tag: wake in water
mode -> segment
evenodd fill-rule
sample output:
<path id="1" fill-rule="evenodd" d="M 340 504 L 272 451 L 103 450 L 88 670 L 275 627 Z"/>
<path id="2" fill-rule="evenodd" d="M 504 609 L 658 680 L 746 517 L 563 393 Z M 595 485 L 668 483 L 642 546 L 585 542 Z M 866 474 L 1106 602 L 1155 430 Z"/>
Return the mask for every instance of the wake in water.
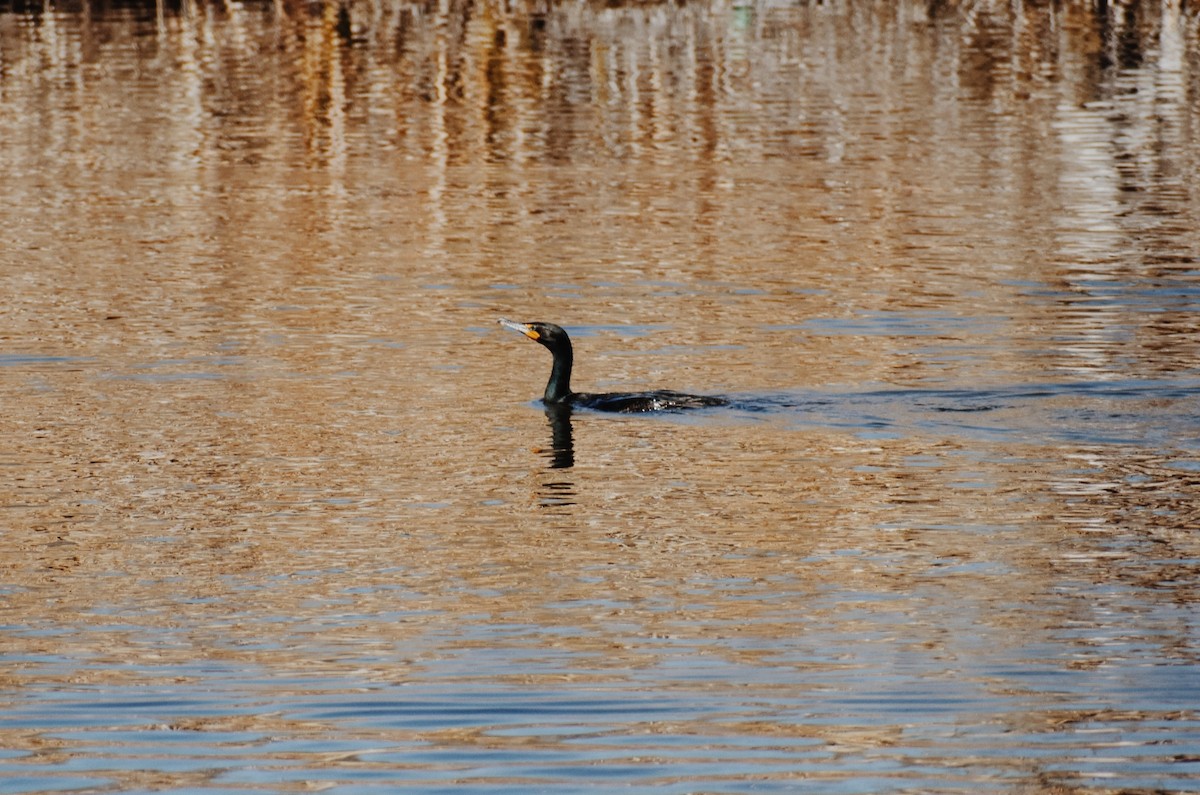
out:
<path id="1" fill-rule="evenodd" d="M 722 418 L 737 417 L 750 421 L 779 420 L 791 426 L 847 429 L 868 435 L 893 436 L 922 433 L 998 441 L 1057 440 L 1088 444 L 1122 444 L 1200 448 L 1200 380 L 1127 381 L 1050 383 L 974 389 L 885 388 L 856 391 L 810 390 L 764 395 L 731 395 L 729 408 L 706 411 L 688 421 L 719 422 Z"/>

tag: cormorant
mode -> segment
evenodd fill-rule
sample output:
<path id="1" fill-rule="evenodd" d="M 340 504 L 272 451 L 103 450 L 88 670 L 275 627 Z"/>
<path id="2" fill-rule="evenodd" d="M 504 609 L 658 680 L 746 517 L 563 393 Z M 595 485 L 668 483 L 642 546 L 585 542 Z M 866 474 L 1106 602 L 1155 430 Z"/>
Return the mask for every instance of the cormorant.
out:
<path id="1" fill-rule="evenodd" d="M 571 391 L 570 380 L 573 363 L 573 353 L 570 339 L 565 330 L 555 324 L 543 322 L 523 323 L 502 319 L 499 324 L 523 334 L 549 349 L 553 356 L 552 370 L 544 392 L 543 401 L 547 406 L 563 405 L 609 412 L 634 413 L 657 411 L 668 411 L 726 405 L 728 401 L 718 397 L 687 394 L 666 390 L 626 393 L 580 393 Z"/>

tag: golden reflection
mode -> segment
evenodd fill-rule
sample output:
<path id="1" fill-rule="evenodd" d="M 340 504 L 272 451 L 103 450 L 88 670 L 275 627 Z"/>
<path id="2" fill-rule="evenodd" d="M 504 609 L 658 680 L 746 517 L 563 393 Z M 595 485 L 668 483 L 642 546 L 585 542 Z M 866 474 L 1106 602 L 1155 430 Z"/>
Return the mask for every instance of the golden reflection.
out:
<path id="1" fill-rule="evenodd" d="M 666 4 L 192 2 L 0 10 L 0 284 L 0 437 L 4 703 L 31 710 L 49 692 L 82 701 L 107 689 L 221 688 L 227 675 L 238 706 L 170 717 L 165 730 L 363 741 L 363 759 L 264 749 L 264 761 L 323 787 L 348 770 L 389 773 L 408 748 L 619 748 L 624 731 L 699 755 L 740 744 L 785 758 L 761 779 L 846 779 L 890 769 L 904 788 L 923 764 L 935 790 L 978 763 L 968 783 L 1064 792 L 1074 774 L 1048 774 L 1024 754 L 1043 734 L 1118 723 L 1167 785 L 1195 783 L 1163 760 L 1180 746 L 1157 691 L 1116 683 L 1196 666 L 1196 414 L 1198 205 L 1196 11 L 1181 2 Z M 667 383 L 745 400 L 702 420 L 542 414 L 517 352 L 489 337 L 493 316 L 531 310 L 594 329 L 586 383 Z M 521 694 L 564 686 L 698 705 L 703 712 L 596 719 L 568 738 L 547 712 L 505 734 L 485 711 L 470 726 L 402 726 L 399 716 L 315 718 L 313 702 L 473 687 Z M 28 711 L 29 727 L 0 729 L 0 745 L 85 770 L 101 740 L 71 738 Z M 204 786 L 206 773 L 112 773 L 120 786 Z M 1082 769 L 1094 749 L 1083 736 L 1066 754 L 1041 745 L 1049 770 Z M 160 730 L 125 711 L 111 720 L 122 731 Z M 805 769 L 784 740 L 811 741 Z M 945 387 L 944 407 L 912 399 Z"/>

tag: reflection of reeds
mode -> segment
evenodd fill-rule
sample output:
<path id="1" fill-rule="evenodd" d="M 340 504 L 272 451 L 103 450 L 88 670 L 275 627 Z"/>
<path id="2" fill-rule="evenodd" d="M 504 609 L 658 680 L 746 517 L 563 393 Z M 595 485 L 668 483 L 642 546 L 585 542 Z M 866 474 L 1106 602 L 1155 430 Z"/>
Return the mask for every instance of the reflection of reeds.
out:
<path id="1" fill-rule="evenodd" d="M 837 67 L 843 57 L 879 59 L 871 80 L 903 66 L 887 54 L 912 47 L 911 25 L 928 22 L 930 10 L 913 2 L 888 10 L 834 11 L 756 7 L 543 8 L 540 4 L 424 5 L 324 4 L 314 17 L 308 6 L 279 2 L 273 8 L 188 4 L 175 11 L 186 19 L 200 18 L 204 84 L 209 92 L 228 90 L 232 83 L 221 75 L 245 63 L 260 63 L 264 55 L 299 61 L 294 84 L 265 87 L 275 96 L 249 99 L 242 112 L 259 113 L 292 95 L 306 148 L 318 157 L 345 157 L 348 113 L 384 124 L 364 132 L 371 144 L 397 145 L 423 157 L 445 150 L 445 162 L 523 162 L 593 153 L 653 160 L 656 151 L 699 139 L 708 158 L 794 154 L 827 158 L 842 156 L 825 120 L 805 111 L 814 96 L 834 99 L 885 87 L 858 82 L 864 73 Z M 1160 27 L 1141 10 L 1137 25 L 1127 24 L 1135 6 L 1099 13 L 1088 4 L 1068 5 L 1056 20 L 1050 11 L 983 3 L 962 14 L 938 6 L 937 23 L 952 44 L 952 60 L 935 67 L 980 101 L 1001 102 L 1016 111 L 1032 89 L 1023 86 L 1063 72 L 1062 50 L 1073 51 L 1083 68 L 1155 50 Z M 1102 93 L 1103 68 L 1094 70 L 1092 87 L 1076 84 L 1085 95 Z M 750 133 L 768 123 L 780 131 L 767 139 Z M 248 35 L 238 19 L 256 15 L 256 31 Z M 447 109 L 428 114 L 429 102 Z M 213 97 L 205 105 L 226 104 Z"/>
<path id="2" fill-rule="evenodd" d="M 755 246 L 764 236 L 799 245 L 873 229 L 890 241 L 883 254 L 900 260 L 918 253 L 948 265 L 943 289 L 955 292 L 972 249 L 952 232 L 948 220 L 1000 214 L 1000 238 L 1016 239 L 1023 228 L 1043 227 L 1024 249 L 1002 252 L 1011 261 L 1035 260 L 1044 250 L 1084 267 L 1083 278 L 1066 272 L 1057 286 L 1071 292 L 1133 259 L 1168 271 L 1195 256 L 1183 236 L 1200 223 L 1187 180 L 1200 169 L 1193 139 L 1197 113 L 1187 87 L 1196 83 L 1197 16 L 1177 2 L 1100 4 L 922 3 L 635 5 L 516 3 L 221 2 L 165 1 L 150 5 L 98 3 L 79 10 L 21 7 L 0 16 L 0 79 L 8 88 L 2 119 L 17 132 L 23 119 L 41 118 L 42 156 L 98 173 L 106 160 L 88 154 L 124 141 L 152 140 L 181 203 L 187 186 L 215 178 L 212 166 L 253 166 L 258 180 L 294 179 L 287 167 L 299 156 L 333 196 L 346 194 L 346 171 L 380 162 L 420 164 L 425 203 L 420 234 L 426 253 L 445 252 L 456 231 L 476 225 L 462 210 L 486 205 L 499 226 L 538 214 L 542 227 L 568 223 L 560 196 L 575 191 L 573 209 L 594 218 L 691 228 L 710 248 Z M 781 183 L 804 186 L 804 202 L 786 199 L 731 220 L 714 198 L 737 189 L 740 165 L 759 163 Z M 1103 334 L 1114 324 L 1099 303 L 1075 302 L 1069 321 L 1084 334 L 1098 335 L 1101 354 L 1070 366 L 1105 368 Z M 579 193 L 574 174 L 555 187 L 555 164 L 591 164 L 596 185 Z M 618 174 L 655 174 L 657 191 L 627 191 Z M 964 155 L 955 143 L 983 141 L 988 157 Z M 151 75 L 154 88 L 133 95 L 129 83 Z M 51 98 L 65 96 L 84 111 L 73 117 Z M 313 216 L 338 219 L 339 207 L 324 204 Z M 525 179 L 528 168 L 549 169 L 543 182 Z M 1053 230 L 1035 223 L 1049 214 L 1060 220 Z M 892 290 L 911 291 L 903 273 Z"/>
<path id="3" fill-rule="evenodd" d="M 170 38 L 198 31 L 208 92 L 230 91 L 229 75 L 248 67 L 269 76 L 263 58 L 291 67 L 294 83 L 263 86 L 279 99 L 294 95 L 308 150 L 337 158 L 346 145 L 345 114 L 390 114 L 401 123 L 424 116 L 414 105 L 443 100 L 455 106 L 446 131 L 455 157 L 507 160 L 563 156 L 578 149 L 648 157 L 658 148 L 701 134 L 712 152 L 742 156 L 747 146 L 765 152 L 794 149 L 819 156 L 835 155 L 801 123 L 783 140 L 745 141 L 745 124 L 762 125 L 764 112 L 794 119 L 812 96 L 850 97 L 854 92 L 885 89 L 889 72 L 895 80 L 932 25 L 940 41 L 936 76 L 981 101 L 1000 102 L 1016 110 L 1034 85 L 1078 67 L 1088 78 L 1075 84 L 1082 100 L 1103 94 L 1109 70 L 1138 67 L 1161 52 L 1179 64 L 1180 40 L 1196 32 L 1176 3 L 1068 4 L 1050 9 L 1007 3 L 954 4 L 909 2 L 876 6 L 691 5 L 681 8 L 659 3 L 548 7 L 542 3 L 305 3 L 237 4 L 159 1 L 152 7 L 166 47 L 178 47 Z M 55 51 L 53 29 L 64 25 L 77 40 L 87 39 L 87 27 L 143 18 L 137 5 L 88 4 L 87 13 L 24 11 L 36 24 L 4 27 L 0 59 L 38 58 L 62 61 L 65 53 Z M 870 71 L 840 67 L 846 59 L 874 61 Z M 431 149 L 430 130 L 421 130 L 410 144 Z"/>

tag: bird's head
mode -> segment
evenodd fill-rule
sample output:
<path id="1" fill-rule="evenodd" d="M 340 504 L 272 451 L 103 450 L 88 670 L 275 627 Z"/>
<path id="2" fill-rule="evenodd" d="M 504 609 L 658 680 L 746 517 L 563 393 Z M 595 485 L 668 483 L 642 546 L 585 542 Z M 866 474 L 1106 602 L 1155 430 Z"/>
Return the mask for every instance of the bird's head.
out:
<path id="1" fill-rule="evenodd" d="M 502 319 L 498 322 L 505 327 L 523 334 L 553 351 L 561 348 L 570 346 L 570 341 L 566 331 L 559 326 L 552 323 L 540 322 L 519 322 Z"/>

